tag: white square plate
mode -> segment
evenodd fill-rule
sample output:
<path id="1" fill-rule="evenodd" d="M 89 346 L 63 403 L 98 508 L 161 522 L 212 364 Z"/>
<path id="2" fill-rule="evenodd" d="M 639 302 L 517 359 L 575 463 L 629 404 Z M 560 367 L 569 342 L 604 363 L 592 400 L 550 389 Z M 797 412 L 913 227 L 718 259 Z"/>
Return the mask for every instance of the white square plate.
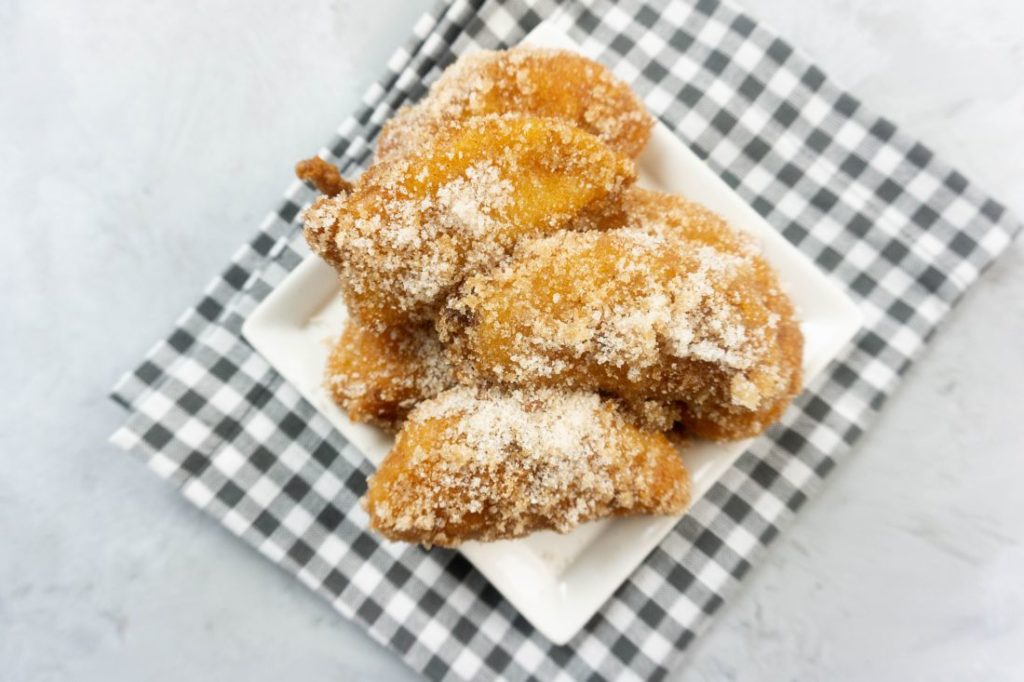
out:
<path id="1" fill-rule="evenodd" d="M 541 632 L 558 645 L 568 642 L 677 523 L 680 516 L 615 519 L 589 523 L 564 536 L 545 531 L 519 540 L 464 544 L 459 551 Z M 754 236 L 797 307 L 805 340 L 804 370 L 806 383 L 814 379 L 844 348 L 862 325 L 862 313 L 843 291 L 769 225 L 663 124 L 655 125 L 649 145 L 638 161 L 640 185 L 685 195 L 722 215 L 730 224 Z M 376 466 L 392 446 L 393 438 L 375 427 L 351 422 L 325 392 L 321 381 L 331 338 L 339 334 L 346 314 L 335 272 L 315 256 L 309 256 L 253 311 L 242 328 L 248 341 Z M 692 478 L 693 500 L 701 498 L 746 449 L 750 441 L 727 443 L 699 443 L 682 454 Z M 527 38 L 527 43 L 578 50 L 578 46 L 549 25 L 542 25 Z"/>

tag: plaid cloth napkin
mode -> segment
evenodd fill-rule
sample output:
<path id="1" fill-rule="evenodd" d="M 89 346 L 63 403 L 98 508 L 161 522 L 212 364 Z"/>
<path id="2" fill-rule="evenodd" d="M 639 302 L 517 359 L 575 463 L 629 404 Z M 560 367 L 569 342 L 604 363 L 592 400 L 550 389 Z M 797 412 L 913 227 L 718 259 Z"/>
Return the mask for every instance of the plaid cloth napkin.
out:
<path id="1" fill-rule="evenodd" d="M 379 126 L 402 104 L 416 99 L 456 55 L 473 46 L 492 48 L 512 45 L 542 20 L 555 16 L 578 43 L 637 89 L 649 107 L 778 230 L 847 289 L 866 314 L 866 327 L 847 351 L 740 460 L 567 646 L 554 646 L 537 633 L 457 552 L 382 543 L 366 530 L 366 517 L 356 505 L 372 467 L 239 336 L 245 316 L 305 257 L 297 215 L 313 193 L 299 182 L 167 338 L 115 387 L 113 396 L 130 414 L 112 440 L 142 457 L 157 474 L 180 486 L 184 496 L 317 592 L 428 678 L 589 679 L 661 679 L 778 534 L 871 422 L 944 316 L 1020 228 L 1004 208 L 887 121 L 871 113 L 787 44 L 729 5 L 713 0 L 686 2 L 592 0 L 561 5 L 545 0 L 502 3 L 485 0 L 442 5 L 416 25 L 414 38 L 391 59 L 388 72 L 325 148 L 348 175 L 367 165 Z"/>

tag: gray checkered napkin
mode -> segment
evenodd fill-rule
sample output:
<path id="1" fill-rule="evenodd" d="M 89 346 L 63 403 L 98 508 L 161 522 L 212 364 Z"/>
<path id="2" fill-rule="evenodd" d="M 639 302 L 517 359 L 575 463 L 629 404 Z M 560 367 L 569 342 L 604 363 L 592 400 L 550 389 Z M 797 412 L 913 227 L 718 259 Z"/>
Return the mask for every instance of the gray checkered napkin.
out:
<path id="1" fill-rule="evenodd" d="M 130 414 L 113 441 L 141 456 L 156 473 L 180 486 L 185 497 L 302 581 L 416 669 L 435 679 L 662 679 L 777 535 L 864 431 L 950 309 L 1020 228 L 1002 206 L 837 86 L 805 57 L 727 3 L 593 0 L 560 6 L 551 1 L 484 2 L 444 4 L 416 24 L 414 38 L 389 61 L 388 71 L 325 148 L 348 175 L 367 164 L 379 125 L 404 103 L 417 99 L 446 65 L 471 46 L 494 48 L 513 44 L 538 23 L 555 15 L 585 49 L 636 88 L 650 108 L 772 225 L 846 289 L 866 314 L 866 326 L 842 357 L 796 401 L 780 423 L 756 442 L 567 646 L 555 646 L 541 636 L 456 552 L 379 544 L 356 505 L 371 469 L 337 431 L 239 337 L 245 316 L 304 258 L 297 215 L 313 192 L 299 182 L 166 339 L 116 385 L 113 396 Z"/>

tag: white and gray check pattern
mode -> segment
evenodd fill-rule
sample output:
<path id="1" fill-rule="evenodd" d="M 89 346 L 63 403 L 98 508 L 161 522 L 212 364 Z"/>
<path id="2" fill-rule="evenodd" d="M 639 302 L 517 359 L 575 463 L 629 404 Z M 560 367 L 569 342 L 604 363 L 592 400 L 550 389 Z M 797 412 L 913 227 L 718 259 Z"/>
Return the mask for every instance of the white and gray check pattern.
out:
<path id="1" fill-rule="evenodd" d="M 337 432 L 239 336 L 247 314 L 304 258 L 297 215 L 314 193 L 299 182 L 179 324 L 113 392 L 130 415 L 113 440 L 141 456 L 156 473 L 180 486 L 185 496 L 354 619 L 413 667 L 434 679 L 662 679 L 785 525 L 870 423 L 948 311 L 1020 229 L 1004 208 L 887 121 L 871 113 L 792 48 L 731 6 L 714 0 L 696 2 L 588 0 L 560 5 L 550 0 L 499 2 L 487 0 L 443 5 L 417 23 L 414 38 L 389 61 L 389 71 L 325 148 L 348 176 L 366 166 L 380 124 L 400 106 L 417 98 L 455 56 L 472 47 L 511 46 L 542 20 L 557 16 L 577 42 L 637 89 L 649 107 L 778 230 L 847 289 L 865 313 L 866 327 L 849 349 L 738 462 L 567 646 L 555 646 L 540 636 L 458 553 L 385 543 L 369 532 L 357 502 L 371 468 Z"/>

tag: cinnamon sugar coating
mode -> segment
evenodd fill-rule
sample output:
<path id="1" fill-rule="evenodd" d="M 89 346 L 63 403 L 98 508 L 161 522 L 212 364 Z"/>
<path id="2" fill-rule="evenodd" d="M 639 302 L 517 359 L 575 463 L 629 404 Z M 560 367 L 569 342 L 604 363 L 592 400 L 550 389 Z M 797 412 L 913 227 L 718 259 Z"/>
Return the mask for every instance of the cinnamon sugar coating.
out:
<path id="1" fill-rule="evenodd" d="M 378 329 L 430 321 L 455 287 L 471 274 L 484 271 L 504 257 L 520 238 L 548 234 L 569 225 L 583 214 L 597 215 L 636 179 L 634 162 L 609 150 L 597 138 L 559 120 L 518 116 L 485 116 L 447 125 L 426 146 L 376 163 L 361 176 L 350 193 L 318 199 L 305 213 L 305 235 L 312 249 L 338 270 L 350 312 L 364 325 Z"/>
<path id="2" fill-rule="evenodd" d="M 750 237 L 732 228 L 723 218 L 704 206 L 678 195 L 632 186 L 622 194 L 620 200 L 596 217 L 586 228 L 606 230 L 627 227 L 634 228 L 655 236 L 682 239 L 728 253 L 756 258 L 763 265 L 763 260 L 758 257 L 757 247 Z"/>
<path id="3" fill-rule="evenodd" d="M 778 419 L 801 386 L 802 337 L 791 303 L 752 240 L 695 201 L 634 186 L 636 159 L 648 141 L 652 119 L 628 87 L 590 59 L 558 50 L 519 48 L 462 57 L 444 73 L 421 104 L 401 110 L 382 130 L 375 163 L 353 185 L 319 157 L 299 163 L 295 172 L 325 194 L 304 213 L 305 235 L 311 249 L 337 270 L 351 318 L 328 358 L 323 385 L 351 419 L 398 431 L 395 445 L 370 481 L 364 501 L 372 528 L 390 539 L 451 547 L 463 541 L 515 538 L 544 528 L 567 532 L 587 521 L 609 516 L 680 513 L 689 504 L 690 480 L 677 451 L 693 436 L 727 441 L 758 434 Z"/>
<path id="4" fill-rule="evenodd" d="M 636 403 L 649 400 L 681 404 L 680 418 L 694 435 L 719 439 L 741 438 L 758 433 L 780 414 L 799 387 L 803 340 L 789 302 L 772 273 L 748 242 L 701 209 L 695 232 L 705 236 L 703 240 L 685 236 L 685 220 L 650 223 L 603 232 L 566 232 L 522 244 L 507 262 L 487 274 L 469 278 L 438 319 L 440 335 L 463 381 L 481 381 L 513 386 L 562 386 L 606 392 Z"/>
<path id="5" fill-rule="evenodd" d="M 580 55 L 562 50 L 527 47 L 519 47 L 504 51 L 483 51 L 464 56 L 450 66 L 432 87 L 427 97 L 416 105 L 402 109 L 384 125 L 378 141 L 377 156 L 381 159 L 421 146 L 444 123 L 483 115 L 512 113 L 561 119 L 594 135 L 616 152 L 632 157 L 638 156 L 648 141 L 653 120 L 631 89 L 600 64 Z"/>
<path id="6" fill-rule="evenodd" d="M 452 547 L 466 540 L 495 540 L 519 537 L 544 528 L 566 533 L 586 521 L 611 516 L 679 513 L 689 502 L 690 481 L 676 450 L 663 434 L 641 430 L 627 422 L 612 404 L 593 394 L 552 389 L 507 391 L 458 387 L 421 404 L 410 414 L 391 451 L 370 480 L 365 500 L 371 527 L 390 539 Z"/>
<path id="7" fill-rule="evenodd" d="M 346 411 L 350 419 L 357 422 L 370 422 L 389 430 L 396 430 L 408 413 L 417 403 L 435 396 L 455 383 L 448 361 L 432 327 L 394 328 L 379 333 L 354 323 L 350 320 L 330 353 L 325 371 L 324 386 L 337 404 Z"/>

